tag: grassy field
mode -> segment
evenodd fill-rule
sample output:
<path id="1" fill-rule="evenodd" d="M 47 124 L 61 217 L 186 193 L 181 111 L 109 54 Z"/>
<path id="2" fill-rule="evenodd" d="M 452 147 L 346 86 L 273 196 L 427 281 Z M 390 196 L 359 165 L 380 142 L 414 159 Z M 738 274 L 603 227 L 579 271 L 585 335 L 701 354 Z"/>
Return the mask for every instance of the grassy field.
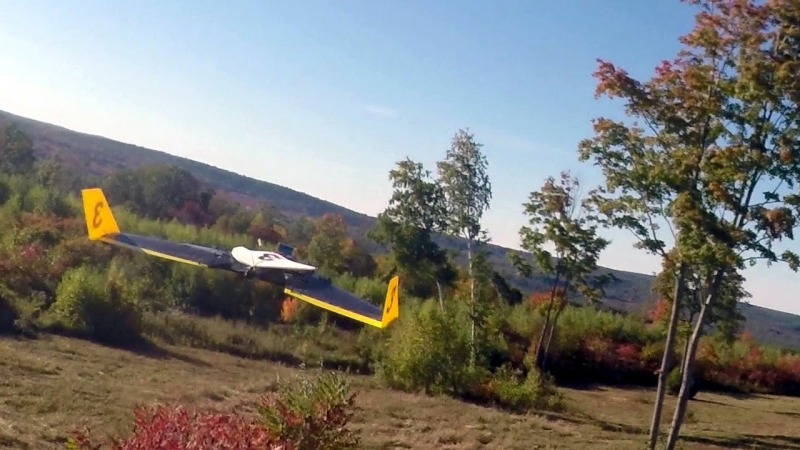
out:
<path id="1" fill-rule="evenodd" d="M 242 359 L 221 353 L 170 346 L 139 353 L 113 349 L 79 340 L 56 337 L 46 337 L 35 340 L 0 339 L 0 448 L 43 449 L 61 447 L 70 430 L 85 424 L 101 432 L 122 433 L 131 422 L 131 408 L 140 403 L 173 402 L 231 410 L 252 410 L 253 401 L 281 376 L 291 375 L 298 370 L 265 362 Z M 564 389 L 571 411 L 563 414 L 517 416 L 444 398 L 431 398 L 381 389 L 371 377 L 353 377 L 361 410 L 354 426 L 361 430 L 365 449 L 560 449 L 581 448 L 604 449 L 642 449 L 651 406 L 651 391 L 602 388 L 586 390 Z M 703 393 L 691 404 L 683 449 L 747 448 L 800 449 L 800 399 L 760 396 L 746 399 Z M 665 419 L 670 419 L 672 405 L 671 398 Z"/>

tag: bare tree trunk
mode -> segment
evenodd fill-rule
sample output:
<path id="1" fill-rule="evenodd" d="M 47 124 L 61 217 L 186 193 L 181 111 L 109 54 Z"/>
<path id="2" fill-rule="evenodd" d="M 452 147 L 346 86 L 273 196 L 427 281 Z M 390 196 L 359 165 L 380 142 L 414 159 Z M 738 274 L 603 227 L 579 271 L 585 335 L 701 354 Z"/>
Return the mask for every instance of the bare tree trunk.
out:
<path id="1" fill-rule="evenodd" d="M 548 328 L 549 320 L 549 310 L 543 324 L 537 342 L 534 355 L 533 367 L 540 369 L 546 332 Z"/>
<path id="2" fill-rule="evenodd" d="M 564 308 L 561 308 L 556 311 L 556 315 L 554 316 L 550 327 L 550 331 L 544 348 L 541 362 L 541 366 L 540 370 L 544 372 L 546 365 L 550 347 L 554 336 L 558 319 L 562 312 Z"/>
<path id="3" fill-rule="evenodd" d="M 687 355 L 689 351 L 692 332 L 691 324 L 693 323 L 694 319 L 694 315 L 692 314 L 689 319 L 689 326 L 686 333 L 684 347 L 682 355 L 682 360 L 685 360 L 685 355 Z M 680 376 L 683 377 L 684 372 L 684 365 L 682 364 L 680 368 Z"/>
<path id="4" fill-rule="evenodd" d="M 474 367 L 477 359 L 476 344 L 476 328 L 475 305 L 475 290 L 473 269 L 472 262 L 472 241 L 470 238 L 467 243 L 468 257 L 468 272 L 470 279 L 470 304 L 471 326 L 471 345 L 470 364 Z"/>
<path id="5" fill-rule="evenodd" d="M 556 267 L 555 278 L 551 290 L 551 295 L 545 316 L 545 320 L 542 327 L 537 343 L 535 351 L 533 366 L 542 371 L 542 362 L 545 337 L 547 333 L 548 327 L 550 324 L 550 319 L 556 291 L 561 275 L 561 261 L 560 260 Z"/>
<path id="6" fill-rule="evenodd" d="M 725 273 L 725 269 L 718 269 L 716 273 L 711 287 L 698 315 L 697 320 L 691 338 L 687 354 L 684 355 L 682 368 L 683 374 L 681 378 L 681 386 L 678 398 L 678 402 L 675 410 L 666 445 L 664 450 L 674 450 L 676 445 L 688 403 L 689 395 L 694 376 L 694 367 L 696 352 L 709 306 L 716 299 L 719 286 Z"/>
<path id="7" fill-rule="evenodd" d="M 657 442 L 659 431 L 668 374 L 671 369 L 672 361 L 672 352 L 674 347 L 680 309 L 680 300 L 682 299 L 685 288 L 684 278 L 687 269 L 685 263 L 680 263 L 679 269 L 675 279 L 675 287 L 673 293 L 673 301 L 665 343 L 665 347 L 660 370 L 658 374 L 658 384 L 652 419 L 650 429 L 648 445 L 649 450 L 654 450 Z"/>
<path id="8" fill-rule="evenodd" d="M 436 283 L 440 308 L 441 311 L 444 311 L 443 298 L 443 293 L 441 283 L 437 278 Z"/>

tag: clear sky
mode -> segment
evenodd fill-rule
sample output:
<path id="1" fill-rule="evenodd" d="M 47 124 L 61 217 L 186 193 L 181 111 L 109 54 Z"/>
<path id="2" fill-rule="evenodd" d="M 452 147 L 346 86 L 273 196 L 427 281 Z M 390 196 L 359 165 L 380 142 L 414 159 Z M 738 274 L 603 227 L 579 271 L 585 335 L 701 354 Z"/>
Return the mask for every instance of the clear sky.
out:
<path id="1" fill-rule="evenodd" d="M 619 105 L 593 98 L 595 58 L 609 59 L 639 78 L 648 77 L 659 60 L 674 56 L 678 36 L 691 29 L 693 10 L 675 0 L 566 0 L 558 3 L 530 0 L 313 0 L 277 1 L 261 0 L 165 2 L 161 1 L 28 0 L 0 2 L 0 110 L 187 157 L 305 192 L 373 216 L 384 209 L 391 193 L 387 175 L 394 163 L 408 156 L 434 169 L 458 128 L 468 128 L 485 147 L 495 198 L 484 222 L 495 243 L 518 249 L 518 230 L 524 223 L 521 203 L 549 176 L 566 169 L 581 177 L 587 188 L 602 181 L 596 169 L 577 160 L 577 142 L 591 136 L 590 119 L 599 116 L 620 116 Z M 800 314 L 794 290 L 800 287 L 800 276 L 783 267 L 760 265 L 745 272 L 753 304 Z M 631 247 L 633 242 L 621 232 L 605 232 L 614 242 L 600 260 L 604 266 L 646 273 L 658 271 L 659 260 Z"/>

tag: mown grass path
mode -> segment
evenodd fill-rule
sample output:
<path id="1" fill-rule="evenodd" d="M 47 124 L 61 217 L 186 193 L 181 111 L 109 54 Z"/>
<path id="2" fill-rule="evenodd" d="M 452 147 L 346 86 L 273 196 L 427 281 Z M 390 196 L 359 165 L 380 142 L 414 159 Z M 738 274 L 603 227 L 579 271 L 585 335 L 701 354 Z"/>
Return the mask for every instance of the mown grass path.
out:
<path id="1" fill-rule="evenodd" d="M 242 359 L 222 353 L 171 346 L 140 352 L 113 349 L 81 340 L 50 336 L 34 340 L 0 339 L 0 448 L 59 449 L 71 430 L 84 424 L 101 433 L 118 433 L 127 431 L 135 404 L 159 402 L 179 402 L 190 405 L 248 412 L 259 395 L 271 389 L 277 376 L 291 376 L 299 371 L 267 362 Z M 564 389 L 572 411 L 564 414 L 518 416 L 445 398 L 430 398 L 382 389 L 371 377 L 354 377 L 360 411 L 354 426 L 361 429 L 365 449 L 574 449 L 642 449 L 651 407 L 651 391 L 639 389 L 631 390 L 604 388 L 585 390 Z M 703 393 L 690 406 L 690 416 L 684 430 L 684 449 L 748 448 L 800 449 L 800 399 L 769 396 L 742 398 Z M 669 398 L 665 420 L 670 419 L 672 404 Z"/>

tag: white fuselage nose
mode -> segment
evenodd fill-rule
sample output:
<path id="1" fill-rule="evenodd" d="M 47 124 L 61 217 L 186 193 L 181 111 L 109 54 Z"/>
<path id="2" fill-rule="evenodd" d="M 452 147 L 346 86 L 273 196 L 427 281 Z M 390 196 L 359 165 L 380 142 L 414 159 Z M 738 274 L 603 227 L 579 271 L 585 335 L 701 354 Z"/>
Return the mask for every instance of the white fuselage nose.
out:
<path id="1" fill-rule="evenodd" d="M 234 259 L 247 266 L 258 269 L 268 269 L 279 270 L 308 272 L 316 270 L 316 267 L 293 261 L 276 252 L 260 251 L 251 250 L 244 247 L 240 246 L 232 249 L 231 253 Z"/>

